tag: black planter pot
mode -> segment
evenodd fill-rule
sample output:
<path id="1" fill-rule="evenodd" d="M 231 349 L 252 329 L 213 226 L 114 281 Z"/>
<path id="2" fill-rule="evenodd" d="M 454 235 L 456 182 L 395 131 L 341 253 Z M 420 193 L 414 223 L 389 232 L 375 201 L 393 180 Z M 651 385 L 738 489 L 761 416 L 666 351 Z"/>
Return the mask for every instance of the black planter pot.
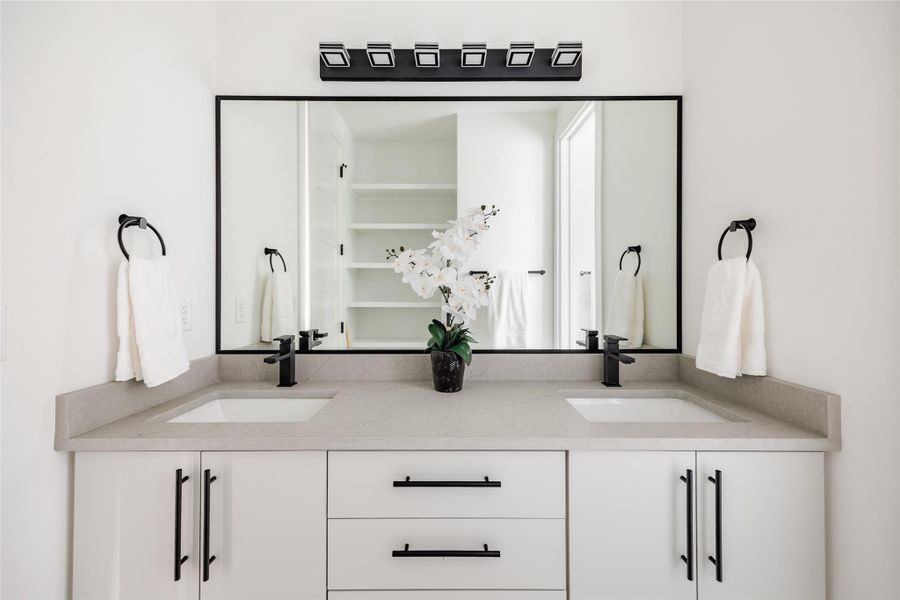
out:
<path id="1" fill-rule="evenodd" d="M 431 357 L 433 376 L 433 383 L 436 391 L 448 393 L 461 391 L 463 384 L 465 369 L 466 365 L 462 358 L 454 352 L 431 350 Z"/>

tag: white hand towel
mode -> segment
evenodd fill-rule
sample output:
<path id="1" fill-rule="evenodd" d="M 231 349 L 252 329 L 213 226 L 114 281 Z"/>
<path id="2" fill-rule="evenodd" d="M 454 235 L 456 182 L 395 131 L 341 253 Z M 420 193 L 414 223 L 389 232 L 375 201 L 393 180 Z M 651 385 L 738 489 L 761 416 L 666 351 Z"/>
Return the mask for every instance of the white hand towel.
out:
<path id="1" fill-rule="evenodd" d="M 697 350 L 696 367 L 724 377 L 734 378 L 742 374 L 765 375 L 764 316 L 760 275 L 754 263 L 743 256 L 719 261 L 712 266 L 708 273 L 701 323 L 700 340 Z"/>
<path id="2" fill-rule="evenodd" d="M 143 379 L 147 387 L 154 387 L 175 378 L 190 368 L 183 343 L 174 281 L 167 258 L 162 256 L 154 258 L 131 257 L 129 268 L 129 285 L 135 336 Z"/>
<path id="3" fill-rule="evenodd" d="M 488 322 L 491 332 L 493 348 L 504 349 L 514 349 L 527 348 L 527 331 L 528 327 L 526 305 L 527 281 L 528 273 L 524 270 L 500 270 L 491 286 L 488 308 Z"/>
<path id="4" fill-rule="evenodd" d="M 129 261 L 123 258 L 118 270 L 117 289 L 117 332 L 119 339 L 115 377 L 115 381 L 127 381 L 133 379 L 139 381 L 143 380 L 134 332 L 134 326 L 130 296 L 129 277 Z"/>
<path id="5" fill-rule="evenodd" d="M 607 333 L 628 339 L 620 343 L 621 348 L 637 348 L 643 344 L 644 324 L 644 304 L 643 285 L 641 276 L 625 271 L 619 270 L 616 275 L 607 328 Z"/>
<path id="6" fill-rule="evenodd" d="M 275 337 L 294 334 L 297 327 L 294 311 L 294 305 L 290 276 L 284 271 L 277 270 L 270 273 L 266 283 L 261 314 L 260 336 L 262 341 L 271 342 Z"/>

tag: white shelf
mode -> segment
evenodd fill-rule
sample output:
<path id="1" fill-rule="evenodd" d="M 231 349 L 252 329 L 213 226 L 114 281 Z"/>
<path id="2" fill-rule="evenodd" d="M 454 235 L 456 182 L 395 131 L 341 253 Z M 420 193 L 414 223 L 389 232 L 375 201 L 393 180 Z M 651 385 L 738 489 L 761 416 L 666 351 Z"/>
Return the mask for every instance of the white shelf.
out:
<path id="1" fill-rule="evenodd" d="M 427 346 L 427 341 L 421 340 L 395 339 L 351 339 L 350 349 L 392 349 L 415 350 L 425 350 Z"/>
<path id="2" fill-rule="evenodd" d="M 360 231 L 391 230 L 444 230 L 448 228 L 448 223 L 351 223 L 347 225 L 348 229 Z"/>
<path id="3" fill-rule="evenodd" d="M 393 269 L 393 264 L 389 262 L 356 262 L 348 264 L 350 269 L 377 269 L 381 270 L 386 269 Z"/>
<path id="4" fill-rule="evenodd" d="M 350 190 L 360 198 L 371 199 L 391 199 L 424 198 L 454 199 L 456 194 L 457 186 L 451 183 L 356 183 L 350 185 Z"/>
<path id="5" fill-rule="evenodd" d="M 440 308 L 441 302 L 402 301 L 355 301 L 347 304 L 347 308 Z"/>

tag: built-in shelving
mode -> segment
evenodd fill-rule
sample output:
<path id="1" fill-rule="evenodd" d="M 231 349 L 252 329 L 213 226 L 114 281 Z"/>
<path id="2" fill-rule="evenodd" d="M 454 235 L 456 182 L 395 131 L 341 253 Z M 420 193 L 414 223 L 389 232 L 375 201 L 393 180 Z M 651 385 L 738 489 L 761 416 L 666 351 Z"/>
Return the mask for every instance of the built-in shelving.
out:
<path id="1" fill-rule="evenodd" d="M 362 231 L 387 230 L 424 230 L 447 229 L 447 223 L 351 223 L 346 226 L 351 230 Z"/>
<path id="2" fill-rule="evenodd" d="M 438 302 L 404 301 L 354 301 L 347 304 L 348 308 L 439 308 L 442 304 Z"/>
<path id="3" fill-rule="evenodd" d="M 454 183 L 355 183 L 350 185 L 350 190 L 355 193 L 358 198 L 373 199 L 428 198 L 455 199 L 457 187 Z"/>

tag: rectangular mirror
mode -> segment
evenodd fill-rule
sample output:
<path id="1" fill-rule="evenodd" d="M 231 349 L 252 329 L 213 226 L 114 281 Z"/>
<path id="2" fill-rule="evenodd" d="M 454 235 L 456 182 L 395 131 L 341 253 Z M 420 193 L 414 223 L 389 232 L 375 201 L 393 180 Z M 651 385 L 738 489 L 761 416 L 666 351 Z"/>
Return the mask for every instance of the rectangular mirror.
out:
<path id="1" fill-rule="evenodd" d="M 424 249 L 449 222 L 483 206 L 499 208 L 466 265 L 466 271 L 493 278 L 487 302 L 470 324 L 478 351 L 579 351 L 587 329 L 629 338 L 622 347 L 650 351 L 680 351 L 680 97 L 553 99 L 503 98 L 317 99 L 220 97 L 218 101 L 218 352 L 271 351 L 274 337 L 314 328 L 327 335 L 314 351 L 422 351 L 428 338 L 427 323 L 442 316 L 440 293 L 423 300 L 403 281 L 388 258 L 391 249 Z"/>

